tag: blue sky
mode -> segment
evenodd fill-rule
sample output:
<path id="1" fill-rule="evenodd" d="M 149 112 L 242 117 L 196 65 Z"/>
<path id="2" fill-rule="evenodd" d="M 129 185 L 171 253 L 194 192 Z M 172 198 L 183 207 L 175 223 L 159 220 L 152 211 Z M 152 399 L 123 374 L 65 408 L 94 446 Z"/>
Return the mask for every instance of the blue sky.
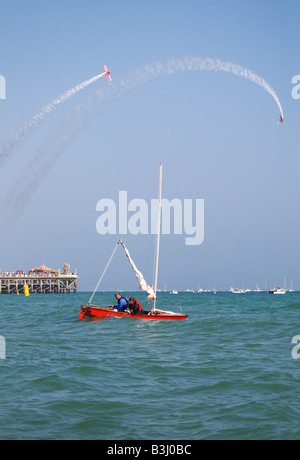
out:
<path id="1" fill-rule="evenodd" d="M 286 119 L 283 125 L 277 126 L 278 109 L 272 97 L 257 85 L 229 74 L 208 72 L 190 72 L 154 80 L 107 105 L 88 120 L 84 129 L 74 131 L 74 137 L 56 160 L 55 149 L 49 157 L 49 171 L 41 170 L 38 187 L 33 190 L 20 215 L 0 237 L 0 266 L 2 270 L 27 269 L 42 263 L 57 269 L 67 262 L 80 273 L 80 289 L 93 289 L 118 239 L 118 235 L 99 236 L 96 231 L 96 203 L 103 198 L 117 199 L 119 190 L 127 190 L 130 199 L 143 197 L 160 162 L 164 163 L 163 196 L 169 199 L 202 198 L 205 202 L 205 240 L 201 246 L 185 246 L 185 235 L 163 235 L 159 274 L 159 287 L 183 289 L 245 287 L 283 285 L 284 277 L 300 290 L 298 258 L 299 252 L 299 140 L 300 101 L 291 97 L 291 78 L 300 72 L 300 43 L 298 30 L 300 5 L 298 1 L 126 1 L 0 1 L 0 74 L 6 78 L 6 100 L 0 100 L 0 143 L 42 107 L 68 89 L 96 75 L 106 63 L 116 83 L 129 72 L 158 61 L 187 56 L 210 57 L 233 62 L 249 69 L 261 76 L 274 88 L 282 104 Z M 5 205 L 8 190 L 22 190 L 22 174 L 50 136 L 76 108 L 108 83 L 100 79 L 52 113 L 0 169 L 1 198 Z M 151 283 L 153 273 L 153 236 L 128 235 L 125 240 L 137 264 Z M 135 277 L 119 249 L 101 287 L 105 289 L 132 289 L 136 287 Z M 156 197 L 158 186 L 155 182 L 147 198 Z"/>

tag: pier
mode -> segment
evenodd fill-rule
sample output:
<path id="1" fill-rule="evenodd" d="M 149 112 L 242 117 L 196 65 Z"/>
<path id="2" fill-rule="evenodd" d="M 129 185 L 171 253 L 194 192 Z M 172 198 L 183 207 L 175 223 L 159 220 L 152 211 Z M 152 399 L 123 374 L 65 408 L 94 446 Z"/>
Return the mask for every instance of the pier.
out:
<path id="1" fill-rule="evenodd" d="M 29 294 L 38 293 L 38 294 L 65 293 L 77 293 L 77 287 L 78 273 L 70 273 L 68 264 L 65 264 L 64 272 L 60 274 L 60 271 L 48 269 L 44 266 L 29 270 L 26 274 L 20 271 L 16 272 L 12 272 L 0 273 L 0 294 L 22 294 L 24 291 L 24 286 L 28 285 Z"/>

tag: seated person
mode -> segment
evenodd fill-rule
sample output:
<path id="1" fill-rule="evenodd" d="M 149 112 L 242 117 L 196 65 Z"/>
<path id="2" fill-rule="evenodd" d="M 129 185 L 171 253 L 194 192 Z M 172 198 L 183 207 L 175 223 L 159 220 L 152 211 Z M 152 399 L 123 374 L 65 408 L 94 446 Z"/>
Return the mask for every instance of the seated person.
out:
<path id="1" fill-rule="evenodd" d="M 129 299 L 130 305 L 129 305 L 134 314 L 143 314 L 143 310 L 141 305 L 139 301 L 134 298 L 136 297 L 131 296 Z"/>
<path id="2" fill-rule="evenodd" d="M 124 312 L 127 307 L 128 309 L 129 305 L 129 304 L 128 300 L 124 297 L 122 297 L 120 293 L 116 293 L 115 296 L 118 302 L 118 305 L 115 306 L 111 305 L 110 307 L 114 309 L 115 311 L 115 309 L 120 312 Z"/>

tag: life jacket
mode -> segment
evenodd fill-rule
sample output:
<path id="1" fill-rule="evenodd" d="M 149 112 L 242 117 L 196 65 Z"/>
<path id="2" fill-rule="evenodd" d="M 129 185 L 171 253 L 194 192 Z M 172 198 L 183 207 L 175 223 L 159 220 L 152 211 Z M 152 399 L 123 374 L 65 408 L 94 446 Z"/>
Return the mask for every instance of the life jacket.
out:
<path id="1" fill-rule="evenodd" d="M 129 301 L 123 296 L 118 299 L 118 306 L 114 307 L 119 311 L 124 311 L 129 305 Z M 120 306 L 122 300 L 124 301 L 122 306 Z"/>
<path id="2" fill-rule="evenodd" d="M 120 305 L 121 298 L 122 300 L 123 298 L 126 302 L 126 306 L 130 305 L 129 304 L 129 301 L 127 300 L 128 299 L 122 296 L 118 299 L 118 305 Z"/>
<path id="3" fill-rule="evenodd" d="M 133 309 L 134 314 L 139 314 L 143 312 L 143 310 L 141 305 L 139 301 L 137 299 L 136 302 L 132 305 L 131 306 L 132 311 Z"/>
<path id="4" fill-rule="evenodd" d="M 129 309 L 129 301 L 125 298 L 127 297 L 120 297 L 118 300 L 119 307 L 118 308 L 119 311 L 125 311 L 128 307 Z M 121 308 L 120 306 L 121 300 L 123 300 L 126 302 Z"/>

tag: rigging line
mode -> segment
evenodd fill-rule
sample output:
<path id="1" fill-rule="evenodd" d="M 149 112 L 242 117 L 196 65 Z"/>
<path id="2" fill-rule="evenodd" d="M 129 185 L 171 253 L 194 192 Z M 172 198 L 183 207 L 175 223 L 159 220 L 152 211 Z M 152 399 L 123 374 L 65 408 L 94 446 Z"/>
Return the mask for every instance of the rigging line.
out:
<path id="1" fill-rule="evenodd" d="M 160 169 L 160 166 L 159 166 L 154 176 L 153 177 L 149 186 L 143 197 L 143 199 L 145 198 L 149 191 L 158 173 Z"/>
<path id="2" fill-rule="evenodd" d="M 154 181 L 160 170 L 160 165 L 159 165 L 150 183 L 150 184 L 143 197 L 144 200 L 147 195 L 152 186 Z M 153 260 L 153 267 L 152 280 L 154 280 L 155 264 L 155 253 L 154 251 Z M 154 286 L 154 281 L 153 284 Z M 155 248 L 156 250 L 156 247 Z"/>
<path id="3" fill-rule="evenodd" d="M 91 297 L 87 305 L 90 305 L 95 294 L 111 262 L 120 243 L 121 242 L 122 243 L 125 233 L 118 242 L 114 249 L 104 270 L 99 280 Z M 160 168 L 161 167 L 159 167 L 154 176 L 143 198 L 147 195 L 148 192 L 151 187 L 154 180 Z"/>
<path id="4" fill-rule="evenodd" d="M 102 280 L 113 258 L 118 247 L 119 243 L 119 240 L 113 251 L 112 255 L 111 255 L 109 260 L 100 278 L 92 295 L 87 305 L 90 305 L 91 302 Z"/>
<path id="5" fill-rule="evenodd" d="M 146 199 L 145 198 L 147 195 L 150 189 L 151 188 L 154 181 L 160 169 L 160 166 L 159 166 L 152 179 L 149 186 L 148 187 L 145 193 L 142 198 L 142 199 Z M 125 233 L 124 233 L 121 238 L 120 240 L 122 243 L 124 236 L 127 234 Z"/>
<path id="6" fill-rule="evenodd" d="M 158 220 L 157 237 L 156 266 L 155 276 L 154 291 L 155 295 L 154 300 L 153 312 L 156 308 L 156 298 L 157 288 L 158 268 L 159 254 L 160 240 L 161 220 L 162 197 L 162 163 L 160 163 L 160 170 L 159 191 L 159 205 Z"/>

